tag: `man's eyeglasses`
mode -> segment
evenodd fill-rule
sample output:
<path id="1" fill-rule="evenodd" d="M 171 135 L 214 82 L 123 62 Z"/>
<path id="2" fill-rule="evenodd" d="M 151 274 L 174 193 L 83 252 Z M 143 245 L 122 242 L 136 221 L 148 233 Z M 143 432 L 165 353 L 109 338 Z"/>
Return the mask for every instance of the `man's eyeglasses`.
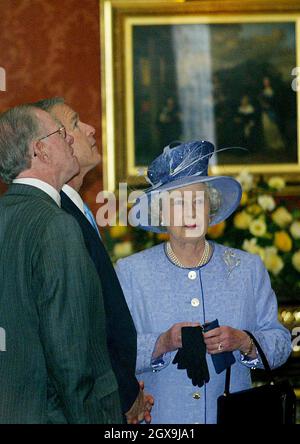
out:
<path id="1" fill-rule="evenodd" d="M 64 126 L 55 131 L 37 140 L 39 140 L 39 141 L 49 137 L 54 134 L 59 133 L 63 139 L 66 139 L 66 135 L 67 135 L 65 127 Z"/>

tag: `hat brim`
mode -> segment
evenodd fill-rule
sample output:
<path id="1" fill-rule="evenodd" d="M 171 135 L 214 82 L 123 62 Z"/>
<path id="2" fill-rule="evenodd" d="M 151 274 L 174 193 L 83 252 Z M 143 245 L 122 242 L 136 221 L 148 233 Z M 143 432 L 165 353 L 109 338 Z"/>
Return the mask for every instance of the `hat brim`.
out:
<path id="1" fill-rule="evenodd" d="M 197 176 L 191 177 L 192 176 L 181 178 L 156 188 L 148 188 L 142 196 L 138 198 L 139 202 L 143 199 L 148 199 L 148 207 L 150 207 L 152 195 L 153 196 L 164 191 L 174 190 L 175 189 L 198 183 L 210 183 L 219 193 L 221 197 L 221 201 L 219 209 L 210 219 L 209 226 L 215 225 L 227 219 L 237 208 L 240 202 L 242 194 L 242 189 L 240 183 L 235 179 L 229 176 Z M 168 229 L 164 226 L 140 225 L 137 226 L 144 230 L 159 233 L 165 233 Z"/>

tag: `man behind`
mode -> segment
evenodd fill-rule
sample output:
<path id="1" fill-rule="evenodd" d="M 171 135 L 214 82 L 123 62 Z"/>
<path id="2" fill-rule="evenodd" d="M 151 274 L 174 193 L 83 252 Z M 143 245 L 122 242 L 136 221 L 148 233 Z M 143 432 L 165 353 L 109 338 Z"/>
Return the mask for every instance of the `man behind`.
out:
<path id="1" fill-rule="evenodd" d="M 108 349 L 113 369 L 118 382 L 122 411 L 125 415 L 128 423 L 138 422 L 145 419 L 148 423 L 151 419 L 150 412 L 153 401 L 151 395 L 144 395 L 135 376 L 137 337 L 135 327 L 113 266 L 106 250 L 101 240 L 96 223 L 90 210 L 80 197 L 79 192 L 86 174 L 100 162 L 101 157 L 97 148 L 95 137 L 95 128 L 81 121 L 78 114 L 65 103 L 63 98 L 56 97 L 35 102 L 33 105 L 49 112 L 58 123 L 65 126 L 68 133 L 74 138 L 73 149 L 79 163 L 80 169 L 79 173 L 75 176 L 62 188 L 61 197 L 62 208 L 70 214 L 75 217 L 81 228 L 87 249 L 96 267 L 102 286 L 104 303 L 106 314 L 106 328 Z"/>
<path id="2" fill-rule="evenodd" d="M 85 248 L 81 231 L 76 221 L 59 208 L 61 186 L 79 172 L 79 165 L 72 148 L 73 138 L 44 111 L 27 106 L 19 106 L 0 115 L 0 177 L 10 185 L 8 191 L 0 200 L 0 325 L 6 331 L 6 351 L 0 353 L 0 423 L 122 423 L 122 418 L 116 380 L 112 370 L 107 350 L 104 311 L 99 280 L 94 266 Z"/>

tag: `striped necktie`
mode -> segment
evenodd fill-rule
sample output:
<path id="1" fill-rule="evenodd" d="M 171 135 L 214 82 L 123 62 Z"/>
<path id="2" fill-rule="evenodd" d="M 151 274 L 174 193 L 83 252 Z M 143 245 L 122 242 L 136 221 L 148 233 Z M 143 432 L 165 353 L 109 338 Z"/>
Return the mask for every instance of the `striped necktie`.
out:
<path id="1" fill-rule="evenodd" d="M 84 203 L 84 213 L 86 217 L 89 221 L 97 233 L 101 240 L 101 236 L 95 219 L 92 212 L 91 211 L 87 204 Z"/>

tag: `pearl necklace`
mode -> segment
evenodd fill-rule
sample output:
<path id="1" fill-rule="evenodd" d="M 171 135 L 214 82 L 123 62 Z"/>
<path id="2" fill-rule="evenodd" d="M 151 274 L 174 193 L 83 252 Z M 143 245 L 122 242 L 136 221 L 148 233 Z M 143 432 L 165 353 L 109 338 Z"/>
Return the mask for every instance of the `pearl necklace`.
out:
<path id="1" fill-rule="evenodd" d="M 171 246 L 170 242 L 166 242 L 166 251 L 169 258 L 174 264 L 182 268 L 197 268 L 207 263 L 210 255 L 210 245 L 207 240 L 205 240 L 205 244 L 204 251 L 200 260 L 194 267 L 188 267 L 182 264 L 175 254 Z"/>

